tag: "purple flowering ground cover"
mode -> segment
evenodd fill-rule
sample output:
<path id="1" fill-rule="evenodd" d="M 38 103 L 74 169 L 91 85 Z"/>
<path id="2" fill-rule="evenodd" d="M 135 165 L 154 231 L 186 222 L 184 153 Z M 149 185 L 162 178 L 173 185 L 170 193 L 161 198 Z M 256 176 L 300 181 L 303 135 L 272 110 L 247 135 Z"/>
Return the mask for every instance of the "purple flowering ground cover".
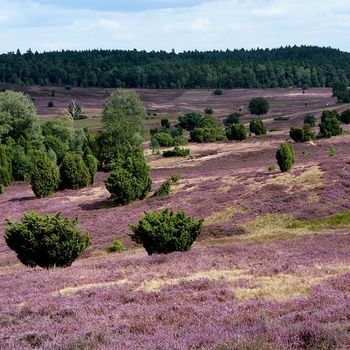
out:
<path id="1" fill-rule="evenodd" d="M 296 145 L 297 161 L 290 173 L 282 174 L 277 170 L 269 171 L 268 167 L 275 162 L 275 150 L 288 136 L 288 132 L 273 132 L 268 137 L 252 138 L 240 143 L 223 143 L 203 145 L 190 145 L 192 159 L 167 159 L 149 155 L 155 189 L 171 174 L 181 174 L 181 180 L 173 186 L 170 196 L 160 199 L 150 197 L 127 206 L 114 207 L 102 183 L 107 174 L 98 174 L 94 186 L 81 190 L 60 192 L 46 199 L 36 199 L 27 183 L 19 182 L 6 189 L 0 200 L 0 349 L 160 349 L 267 350 L 300 349 L 315 350 L 350 349 L 350 219 L 333 220 L 333 214 L 350 212 L 350 135 Z M 79 218 L 79 225 L 92 235 L 92 246 L 70 268 L 48 270 L 27 268 L 20 264 L 4 242 L 5 219 L 19 220 L 25 212 L 34 210 L 44 213 L 61 212 L 65 215 Z M 163 208 L 182 209 L 195 217 L 204 219 L 204 232 L 190 252 L 148 257 L 143 249 L 130 242 L 128 225 L 137 222 L 144 212 Z M 127 250 L 119 254 L 107 254 L 105 248 L 115 239 L 122 240 Z M 335 157 L 328 154 L 331 145 L 336 151 Z"/>

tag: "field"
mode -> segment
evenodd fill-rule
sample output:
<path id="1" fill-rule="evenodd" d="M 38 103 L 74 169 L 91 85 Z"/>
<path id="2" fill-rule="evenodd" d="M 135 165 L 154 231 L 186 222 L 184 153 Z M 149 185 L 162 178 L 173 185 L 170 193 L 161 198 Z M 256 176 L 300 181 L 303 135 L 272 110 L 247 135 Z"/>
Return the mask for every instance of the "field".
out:
<path id="1" fill-rule="evenodd" d="M 57 350 L 94 349 L 143 349 L 282 350 L 286 349 L 317 350 L 350 349 L 350 197 L 350 128 L 343 126 L 344 132 L 341 136 L 295 145 L 297 157 L 295 166 L 288 174 L 268 169 L 275 161 L 276 148 L 287 139 L 289 126 L 300 125 L 306 113 L 313 112 L 318 116 L 325 108 L 346 109 L 347 105 L 337 105 L 329 89 L 310 89 L 303 92 L 299 89 L 279 89 L 275 90 L 239 90 L 225 91 L 223 96 L 214 96 L 210 90 L 138 90 L 149 112 L 174 116 L 192 110 L 200 111 L 210 105 L 219 117 L 241 108 L 246 122 L 250 118 L 246 112 L 247 102 L 254 96 L 267 96 L 273 105 L 266 119 L 271 130 L 267 136 L 249 138 L 242 142 L 221 142 L 203 145 L 191 144 L 191 159 L 167 159 L 154 155 L 146 148 L 148 160 L 152 170 L 153 190 L 172 174 L 179 174 L 182 179 L 172 187 L 171 196 L 160 199 L 151 196 L 130 205 L 117 207 L 111 202 L 103 181 L 108 174 L 99 173 L 93 186 L 80 190 L 61 191 L 45 199 L 36 199 L 27 183 L 15 182 L 0 198 L 0 349 L 53 349 Z M 5 219 L 19 220 L 26 211 L 46 213 L 62 212 L 65 216 L 78 217 L 80 226 L 92 235 L 92 244 L 84 256 L 68 268 L 47 270 L 23 267 L 7 247 L 3 238 Z M 190 252 L 151 256 L 129 239 L 129 224 L 135 224 L 145 211 L 156 211 L 163 208 L 184 210 L 193 217 L 204 219 L 204 232 Z M 51 88 L 32 88 L 28 91 L 34 99 L 42 119 L 61 114 L 71 98 L 77 98 L 96 129 L 104 100 L 109 93 L 102 89 L 74 89 L 69 92 L 56 88 L 55 109 L 46 108 Z M 127 249 L 121 253 L 107 254 L 106 249 L 115 238 L 122 240 Z M 288 116 L 290 120 L 276 121 L 274 116 Z M 149 120 L 150 125 L 158 120 Z"/>

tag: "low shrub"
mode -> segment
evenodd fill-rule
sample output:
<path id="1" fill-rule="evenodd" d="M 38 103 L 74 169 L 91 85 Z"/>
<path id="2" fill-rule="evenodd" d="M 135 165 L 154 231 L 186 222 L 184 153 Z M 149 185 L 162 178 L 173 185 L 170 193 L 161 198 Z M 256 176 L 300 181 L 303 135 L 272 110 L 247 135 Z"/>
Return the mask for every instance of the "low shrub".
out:
<path id="1" fill-rule="evenodd" d="M 62 218 L 60 213 L 53 216 L 46 215 L 42 216 L 36 213 L 26 213 L 21 222 L 8 222 L 9 227 L 5 231 L 5 240 L 10 249 L 15 251 L 19 260 L 24 264 L 31 267 L 39 266 L 44 268 L 61 267 L 66 267 L 71 265 L 84 251 L 88 246 L 90 242 L 89 236 L 78 228 L 76 224 L 76 219 Z"/>
<path id="2" fill-rule="evenodd" d="M 215 95 L 218 96 L 222 95 L 223 93 L 221 89 L 216 89 L 214 92 Z"/>
<path id="3" fill-rule="evenodd" d="M 267 129 L 266 126 L 262 120 L 258 120 L 254 119 L 250 122 L 249 127 L 249 129 L 251 133 L 253 133 L 258 136 L 263 135 L 264 135 L 267 133 Z"/>
<path id="4" fill-rule="evenodd" d="M 88 170 L 90 177 L 90 184 L 92 185 L 94 182 L 98 167 L 98 162 L 96 158 L 93 155 L 89 154 L 84 157 L 84 162 Z"/>
<path id="5" fill-rule="evenodd" d="M 49 101 L 48 104 L 48 108 L 53 108 L 54 106 L 54 102 L 53 101 Z"/>
<path id="6" fill-rule="evenodd" d="M 346 123 L 344 124 L 349 124 L 350 122 L 350 109 L 347 110 L 341 113 L 340 117 L 339 117 L 341 122 Z"/>
<path id="7" fill-rule="evenodd" d="M 316 125 L 316 119 L 314 115 L 312 114 L 307 114 L 306 116 L 305 114 L 304 120 L 304 124 L 307 124 L 311 126 L 309 127 L 315 127 Z"/>
<path id="8" fill-rule="evenodd" d="M 183 129 L 187 130 L 188 131 L 194 130 L 197 126 L 198 128 L 198 124 L 202 118 L 202 115 L 199 113 L 195 112 L 191 112 L 179 117 L 178 118 L 179 122 L 179 126 Z"/>
<path id="9" fill-rule="evenodd" d="M 154 197 L 159 197 L 168 196 L 170 194 L 171 188 L 171 180 L 167 179 L 156 191 L 155 190 Z"/>
<path id="10" fill-rule="evenodd" d="M 170 129 L 170 123 L 168 118 L 164 118 L 162 119 L 161 120 L 161 125 L 163 128 Z"/>
<path id="11" fill-rule="evenodd" d="M 268 171 L 271 172 L 275 171 L 277 167 L 276 164 L 272 164 L 268 167 Z"/>
<path id="12" fill-rule="evenodd" d="M 276 153 L 276 159 L 281 171 L 284 172 L 290 170 L 293 165 L 295 161 L 295 153 L 294 149 L 292 145 L 288 143 L 285 143 L 280 146 Z"/>
<path id="13" fill-rule="evenodd" d="M 289 134 L 293 141 L 300 143 L 312 140 L 314 137 L 314 133 L 311 132 L 310 128 L 307 123 L 303 128 L 295 128 L 291 127 L 290 129 L 290 133 Z"/>
<path id="14" fill-rule="evenodd" d="M 333 136 L 336 136 L 342 133 L 342 129 L 340 126 L 339 119 L 338 121 L 339 116 L 337 112 L 335 111 L 323 111 L 321 118 L 321 122 L 319 125 L 320 131 L 318 137 L 321 138 L 329 138 Z"/>
<path id="15" fill-rule="evenodd" d="M 278 116 L 274 117 L 274 120 L 277 121 L 288 121 L 289 119 L 289 117 L 285 116 Z"/>
<path id="16" fill-rule="evenodd" d="M 124 250 L 124 246 L 121 240 L 115 240 L 110 246 L 106 248 L 106 251 L 109 253 L 113 253 L 117 252 L 119 253 L 123 251 Z"/>
<path id="17" fill-rule="evenodd" d="M 219 141 L 223 140 L 225 137 L 224 132 L 222 128 L 203 128 L 197 127 L 199 128 L 196 128 L 190 132 L 190 141 L 200 143 L 207 143 Z"/>
<path id="18" fill-rule="evenodd" d="M 181 178 L 180 175 L 176 174 L 172 174 L 170 177 L 171 182 L 174 183 L 178 182 Z"/>
<path id="19" fill-rule="evenodd" d="M 175 149 L 164 151 L 163 153 L 163 157 L 167 157 L 165 158 L 172 157 L 186 157 L 190 155 L 190 149 L 186 148 L 182 148 L 177 146 L 173 148 Z"/>
<path id="20" fill-rule="evenodd" d="M 188 144 L 188 142 L 186 138 L 184 136 L 180 135 L 181 136 L 177 136 L 173 137 L 173 142 L 174 146 L 179 146 Z"/>
<path id="21" fill-rule="evenodd" d="M 182 211 L 177 212 L 175 213 L 167 209 L 166 209 L 158 213 L 156 212 L 146 212 L 144 217 L 140 220 L 138 224 L 130 227 L 133 232 L 131 236 L 132 240 L 143 245 L 149 255 L 156 253 L 161 254 L 165 254 L 177 251 L 188 251 L 196 239 L 202 232 L 202 220 L 195 220 L 188 216 Z"/>
<path id="22" fill-rule="evenodd" d="M 174 140 L 172 136 L 168 133 L 164 132 L 158 132 L 154 134 L 152 138 L 153 138 L 158 142 L 159 146 L 164 147 L 169 147 L 174 145 Z"/>
<path id="23" fill-rule="evenodd" d="M 335 156 L 336 154 L 336 149 L 332 146 L 331 146 L 328 151 L 329 158 L 330 156 L 331 158 Z"/>
<path id="24" fill-rule="evenodd" d="M 240 122 L 241 115 L 238 113 L 234 112 L 227 116 L 224 120 L 224 125 L 227 126 L 227 127 L 232 125 L 233 124 L 239 124 Z"/>
<path id="25" fill-rule="evenodd" d="M 226 136 L 228 140 L 235 140 L 240 141 L 245 140 L 248 136 L 247 130 L 245 126 L 246 125 L 239 123 L 241 124 L 233 124 L 228 128 L 226 130 Z"/>

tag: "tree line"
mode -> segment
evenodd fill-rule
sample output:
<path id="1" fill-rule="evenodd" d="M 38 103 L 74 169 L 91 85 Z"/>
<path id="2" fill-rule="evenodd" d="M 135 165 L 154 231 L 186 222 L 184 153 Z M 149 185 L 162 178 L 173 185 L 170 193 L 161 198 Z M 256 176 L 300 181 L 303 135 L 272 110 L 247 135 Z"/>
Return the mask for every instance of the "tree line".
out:
<path id="1" fill-rule="evenodd" d="M 160 51 L 156 52 L 151 52 L 132 50 L 107 50 L 61 51 L 40 53 L 29 50 L 25 53 L 18 51 L 0 55 L 0 82 L 28 85 L 36 84 L 41 85 L 54 85 L 72 87 L 135 88 L 222 88 L 226 89 L 237 88 L 271 88 L 296 86 L 305 88 L 310 87 L 331 87 L 337 82 L 348 84 L 350 77 L 350 54 L 336 49 L 310 46 L 292 47 L 288 46 L 275 49 L 230 50 L 222 51 L 188 51 L 180 53 Z"/>

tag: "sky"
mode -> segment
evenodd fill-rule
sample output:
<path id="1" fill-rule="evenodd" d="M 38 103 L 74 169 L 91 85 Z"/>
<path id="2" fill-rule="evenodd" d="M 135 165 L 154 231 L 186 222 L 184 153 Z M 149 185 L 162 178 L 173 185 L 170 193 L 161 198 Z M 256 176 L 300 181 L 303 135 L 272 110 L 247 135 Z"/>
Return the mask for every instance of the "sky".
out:
<path id="1" fill-rule="evenodd" d="M 202 50 L 246 48 L 271 48 L 289 45 L 308 45 L 329 46 L 350 52 L 350 0 L 95 0 L 0 0 L 0 52 L 10 52 L 19 49 L 24 52 L 30 49 L 38 52 L 66 49 L 113 49 L 164 50 L 169 51 Z"/>

